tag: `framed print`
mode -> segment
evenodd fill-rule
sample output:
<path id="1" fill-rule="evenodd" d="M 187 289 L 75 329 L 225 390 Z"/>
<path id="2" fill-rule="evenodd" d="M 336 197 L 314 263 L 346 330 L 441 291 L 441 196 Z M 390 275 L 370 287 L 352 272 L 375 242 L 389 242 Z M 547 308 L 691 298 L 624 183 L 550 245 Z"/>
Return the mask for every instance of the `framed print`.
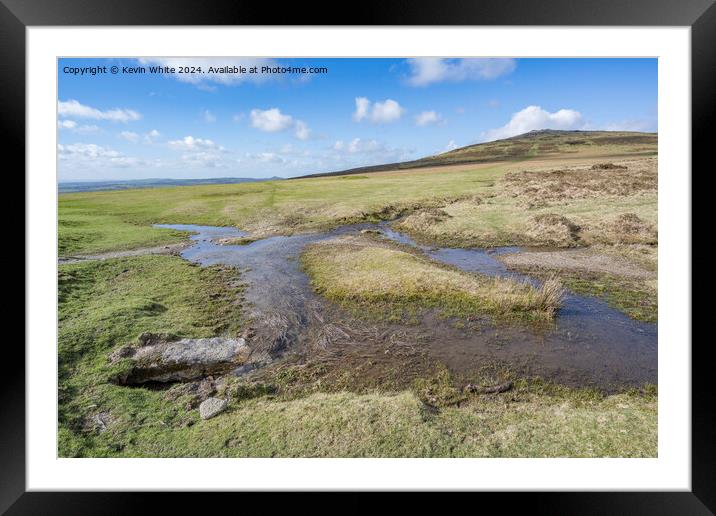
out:
<path id="1" fill-rule="evenodd" d="M 26 166 L 26 347 L 4 379 L 2 508 L 10 514 L 87 512 L 110 499 L 120 513 L 134 510 L 138 491 L 414 491 L 531 492 L 521 498 L 546 512 L 629 512 L 708 514 L 713 510 L 713 450 L 705 353 L 691 340 L 691 171 L 705 162 L 713 106 L 716 10 L 710 1 L 604 3 L 511 1 L 496 6 L 391 2 L 365 6 L 350 26 L 314 18 L 292 6 L 278 14 L 261 7 L 218 2 L 209 10 L 188 2 L 173 2 L 170 12 L 156 4 L 2 1 L 3 119 L 10 148 Z"/>

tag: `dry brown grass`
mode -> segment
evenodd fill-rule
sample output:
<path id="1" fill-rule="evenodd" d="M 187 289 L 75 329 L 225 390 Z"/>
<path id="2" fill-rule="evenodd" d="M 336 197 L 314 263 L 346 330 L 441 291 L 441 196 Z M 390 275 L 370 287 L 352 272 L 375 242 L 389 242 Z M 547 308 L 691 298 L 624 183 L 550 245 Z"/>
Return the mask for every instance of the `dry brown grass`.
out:
<path id="1" fill-rule="evenodd" d="M 656 160 L 651 159 L 622 164 L 604 163 L 586 167 L 540 171 L 528 171 L 507 173 L 502 180 L 505 195 L 522 198 L 525 202 L 541 205 L 551 202 L 609 196 L 630 196 L 645 192 L 657 192 L 657 173 Z"/>
<path id="2" fill-rule="evenodd" d="M 566 217 L 555 213 L 544 213 L 532 217 L 528 225 L 527 230 L 528 235 L 536 241 L 542 242 L 552 246 L 563 247 L 571 247 L 576 245 L 580 239 L 579 233 L 582 228 Z"/>
<path id="3" fill-rule="evenodd" d="M 605 228 L 606 232 L 611 236 L 610 240 L 617 243 L 626 244 L 656 244 L 658 241 L 658 234 L 654 225 L 642 219 L 633 213 L 625 213 L 606 223 Z"/>
<path id="4" fill-rule="evenodd" d="M 445 221 L 451 217 L 448 213 L 441 209 L 437 208 L 428 208 L 416 212 L 408 216 L 400 222 L 400 225 L 411 228 L 416 231 L 422 232 L 427 230 L 434 225 Z"/>

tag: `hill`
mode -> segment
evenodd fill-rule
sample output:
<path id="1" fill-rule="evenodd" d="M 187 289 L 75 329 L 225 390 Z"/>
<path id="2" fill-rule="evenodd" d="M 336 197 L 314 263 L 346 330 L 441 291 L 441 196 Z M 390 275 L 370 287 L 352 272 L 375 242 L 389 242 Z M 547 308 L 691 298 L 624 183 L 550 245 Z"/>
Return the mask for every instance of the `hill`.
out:
<path id="1" fill-rule="evenodd" d="M 363 167 L 340 171 L 302 176 L 306 178 L 355 174 L 460 164 L 526 160 L 536 158 L 576 155 L 652 156 L 657 154 L 658 135 L 653 133 L 614 131 L 568 131 L 547 129 L 532 131 L 516 136 L 500 140 L 466 146 L 443 153 L 411 161 Z"/>

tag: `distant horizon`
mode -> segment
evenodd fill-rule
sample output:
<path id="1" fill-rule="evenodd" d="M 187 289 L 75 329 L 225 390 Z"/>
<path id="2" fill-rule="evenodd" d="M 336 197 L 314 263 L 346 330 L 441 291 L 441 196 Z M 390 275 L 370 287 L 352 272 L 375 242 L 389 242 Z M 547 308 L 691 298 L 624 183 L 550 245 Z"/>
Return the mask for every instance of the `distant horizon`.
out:
<path id="1" fill-rule="evenodd" d="M 266 181 L 278 179 L 290 179 L 285 177 L 275 176 L 263 178 L 259 178 L 238 176 L 221 176 L 219 177 L 188 177 L 184 178 L 170 177 L 159 177 L 137 178 L 133 179 L 121 178 L 96 179 L 76 180 L 58 180 L 58 184 L 87 183 L 127 182 L 140 182 L 163 181 L 208 181 L 231 180 L 237 180 Z"/>

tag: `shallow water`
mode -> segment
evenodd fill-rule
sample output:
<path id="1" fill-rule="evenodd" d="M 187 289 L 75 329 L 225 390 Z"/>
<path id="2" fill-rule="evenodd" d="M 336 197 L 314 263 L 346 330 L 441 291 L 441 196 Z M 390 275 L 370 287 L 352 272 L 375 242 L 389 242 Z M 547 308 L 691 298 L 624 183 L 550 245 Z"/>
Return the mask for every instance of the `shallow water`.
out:
<path id="1" fill-rule="evenodd" d="M 610 390 L 626 386 L 657 382 L 657 325 L 636 321 L 596 298 L 567 294 L 553 324 L 546 327 L 527 324 L 495 325 L 489 324 L 461 329 L 450 321 L 427 314 L 420 325 L 408 327 L 407 331 L 421 334 L 422 349 L 434 360 L 443 363 L 453 372 L 466 377 L 486 365 L 501 364 L 522 374 L 539 376 L 573 386 L 591 386 Z M 394 231 L 384 223 L 345 226 L 323 233 L 270 237 L 245 245 L 217 245 L 214 240 L 247 235 L 235 228 L 183 225 L 157 225 L 166 228 L 196 232 L 191 237 L 195 244 L 181 252 L 181 257 L 205 266 L 219 264 L 240 267 L 247 286 L 246 299 L 251 306 L 253 316 L 276 314 L 289 320 L 287 345 L 300 345 L 310 326 L 327 324 L 330 310 L 324 310 L 315 317 L 316 307 L 326 308 L 326 304 L 311 291 L 309 280 L 300 269 L 298 256 L 305 245 L 344 234 L 356 233 L 363 229 L 379 229 L 391 240 L 418 248 L 430 258 L 469 271 L 497 277 L 510 277 L 537 285 L 539 280 L 509 271 L 495 256 L 506 253 L 518 252 L 520 248 L 474 249 L 437 248 L 419 245 L 405 235 Z"/>

